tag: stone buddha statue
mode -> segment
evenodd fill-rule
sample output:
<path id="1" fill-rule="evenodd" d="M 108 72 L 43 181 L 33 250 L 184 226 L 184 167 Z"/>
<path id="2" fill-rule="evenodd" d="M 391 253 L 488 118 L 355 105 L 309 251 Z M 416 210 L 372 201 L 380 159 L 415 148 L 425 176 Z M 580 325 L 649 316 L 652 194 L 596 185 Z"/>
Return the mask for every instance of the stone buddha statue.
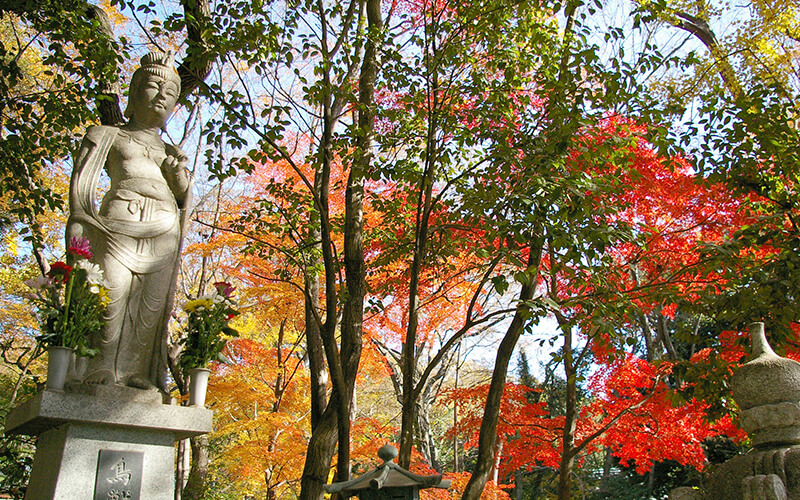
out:
<path id="1" fill-rule="evenodd" d="M 89 340 L 91 346 L 100 353 L 89 361 L 83 380 L 86 384 L 119 385 L 144 389 L 165 389 L 166 365 L 166 326 L 170 316 L 181 237 L 181 214 L 191 184 L 186 169 L 187 155 L 177 147 L 164 142 L 159 134 L 175 107 L 180 91 L 180 79 L 175 69 L 172 54 L 154 52 L 144 56 L 131 81 L 128 106 L 124 114 L 130 121 L 121 127 L 97 126 L 89 128 L 75 159 L 69 197 L 70 215 L 67 226 L 67 239 L 78 236 L 88 237 L 94 252 L 93 261 L 103 269 L 111 301 L 107 309 L 105 331 Z M 110 185 L 98 208 L 96 201 L 99 178 L 104 168 L 110 180 Z"/>

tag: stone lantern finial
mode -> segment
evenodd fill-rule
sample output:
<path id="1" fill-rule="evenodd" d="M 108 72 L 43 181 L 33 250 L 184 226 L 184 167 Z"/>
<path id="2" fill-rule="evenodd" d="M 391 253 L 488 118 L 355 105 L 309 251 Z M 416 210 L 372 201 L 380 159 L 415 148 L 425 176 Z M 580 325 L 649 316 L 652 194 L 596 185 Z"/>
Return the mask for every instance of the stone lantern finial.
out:
<path id="1" fill-rule="evenodd" d="M 398 457 L 399 453 L 397 449 L 393 445 L 387 444 L 382 447 L 377 452 L 378 456 L 384 463 L 389 462 L 393 462 L 394 459 Z"/>

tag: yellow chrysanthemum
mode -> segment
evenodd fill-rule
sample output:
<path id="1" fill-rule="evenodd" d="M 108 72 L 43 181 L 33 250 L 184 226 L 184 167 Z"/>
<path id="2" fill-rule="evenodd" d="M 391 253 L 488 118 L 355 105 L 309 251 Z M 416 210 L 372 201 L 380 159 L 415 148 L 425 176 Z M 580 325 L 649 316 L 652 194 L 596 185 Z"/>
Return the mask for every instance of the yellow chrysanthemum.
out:
<path id="1" fill-rule="evenodd" d="M 213 301 L 209 299 L 204 298 L 200 298 L 189 301 L 184 307 L 184 312 L 191 313 L 196 311 L 199 309 L 210 309 L 213 305 Z"/>
<path id="2" fill-rule="evenodd" d="M 110 304 L 111 300 L 108 289 L 99 285 L 97 294 L 99 298 L 100 302 L 102 306 L 106 307 Z"/>

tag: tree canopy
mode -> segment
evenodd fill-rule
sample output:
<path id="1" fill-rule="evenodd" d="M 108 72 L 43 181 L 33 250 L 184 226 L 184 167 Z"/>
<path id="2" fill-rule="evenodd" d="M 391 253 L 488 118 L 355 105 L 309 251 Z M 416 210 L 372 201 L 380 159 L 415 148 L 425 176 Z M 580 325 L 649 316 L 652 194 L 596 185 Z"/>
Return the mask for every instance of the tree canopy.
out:
<path id="1" fill-rule="evenodd" d="M 90 124 L 122 124 L 126 82 L 140 56 L 153 49 L 177 52 L 182 85 L 180 109 L 163 133 L 190 153 L 195 202 L 178 284 L 179 301 L 201 296 L 215 279 L 233 279 L 243 311 L 236 324 L 242 335 L 226 347 L 227 363 L 214 364 L 210 401 L 216 417 L 214 434 L 182 446 L 177 480 L 184 498 L 321 498 L 323 484 L 364 472 L 381 442 L 397 443 L 401 467 L 452 475 L 456 497 L 504 496 L 508 484 L 537 498 L 612 497 L 615 476 L 650 490 L 694 483 L 719 450 L 747 447 L 725 389 L 731 370 L 742 361 L 745 324 L 764 320 L 778 350 L 795 356 L 800 330 L 800 283 L 798 79 L 798 8 L 791 2 L 710 5 L 706 2 L 642 1 L 393 0 L 305 1 L 37 2 L 0 1 L 0 219 L 3 255 L 2 382 L 12 388 L 5 409 L 43 380 L 24 280 L 46 271 L 47 259 L 59 255 L 70 154 Z M 0 453 L 0 489 L 13 495 L 24 481 L 11 465 L 28 449 L 7 438 Z M 170 335 L 170 366 L 176 397 L 186 396 L 185 377 L 177 363 L 183 332 L 179 317 Z M 684 472 L 682 483 L 655 480 L 661 466 Z"/>

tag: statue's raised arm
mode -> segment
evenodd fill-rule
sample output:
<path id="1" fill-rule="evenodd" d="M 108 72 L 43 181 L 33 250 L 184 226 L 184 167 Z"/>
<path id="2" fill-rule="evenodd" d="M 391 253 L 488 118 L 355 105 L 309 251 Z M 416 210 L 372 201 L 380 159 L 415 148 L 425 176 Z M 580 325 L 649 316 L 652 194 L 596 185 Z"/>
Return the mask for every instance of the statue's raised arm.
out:
<path id="1" fill-rule="evenodd" d="M 171 54 L 154 52 L 144 56 L 131 81 L 129 102 L 125 114 L 130 122 L 120 127 L 100 126 L 89 128 L 75 159 L 69 199 L 70 217 L 67 226 L 67 240 L 74 236 L 88 236 L 95 254 L 92 260 L 102 268 L 108 284 L 111 301 L 107 309 L 106 327 L 102 333 L 91 339 L 91 347 L 98 349 L 100 354 L 90 360 L 84 380 L 88 384 L 121 385 L 145 389 L 164 389 L 166 366 L 164 355 L 166 324 L 170 316 L 176 269 L 181 243 L 181 209 L 185 209 L 190 183 L 186 170 L 187 155 L 177 147 L 163 142 L 159 134 L 174 109 L 180 90 L 180 82 Z M 100 175 L 105 168 L 111 183 L 98 208 L 95 201 Z"/>

